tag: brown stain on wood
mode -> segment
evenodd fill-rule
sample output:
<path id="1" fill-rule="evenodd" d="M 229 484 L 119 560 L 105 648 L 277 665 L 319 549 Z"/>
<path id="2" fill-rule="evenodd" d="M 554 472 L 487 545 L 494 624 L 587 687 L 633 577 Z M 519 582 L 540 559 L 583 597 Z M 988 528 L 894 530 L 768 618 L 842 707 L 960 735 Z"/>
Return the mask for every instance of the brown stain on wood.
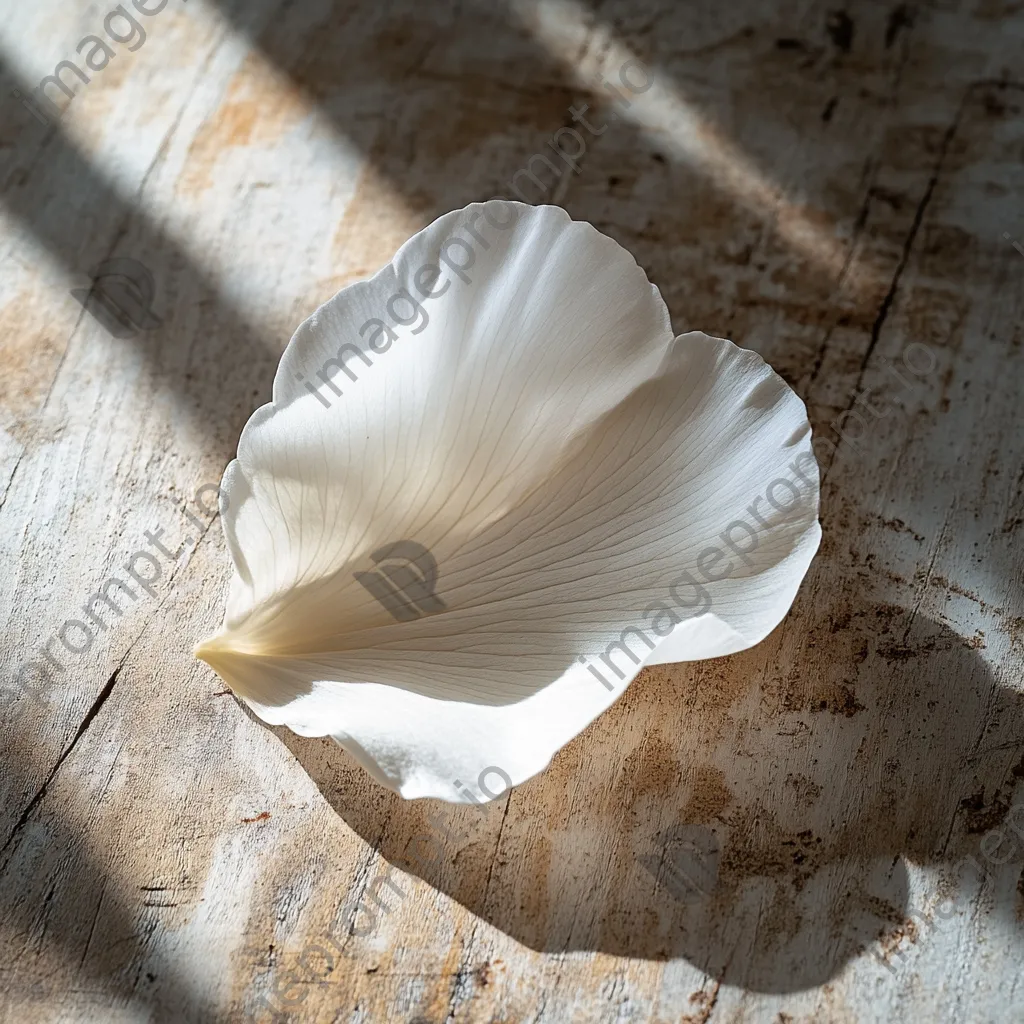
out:
<path id="1" fill-rule="evenodd" d="M 299 90 L 257 51 L 251 51 L 232 78 L 224 99 L 213 116 L 202 125 L 189 147 L 186 169 L 176 183 L 176 191 L 191 194 L 199 193 L 212 187 L 222 158 L 233 150 L 273 146 L 312 115 L 312 107 Z"/>
<path id="2" fill-rule="evenodd" d="M 679 821 L 684 822 L 707 823 L 714 821 L 733 801 L 733 796 L 726 782 L 725 773 L 716 767 L 709 765 L 700 765 L 693 771 L 690 796 L 679 813 Z"/>
<path id="3" fill-rule="evenodd" d="M 37 278 L 4 303 L 0 311 L 0 362 L 4 368 L 0 379 L 0 404 L 4 427 L 22 444 L 30 444 L 36 430 L 35 417 L 46 397 L 51 380 L 59 365 L 81 308 L 68 297 L 69 315 L 61 318 L 40 315 L 48 300 Z"/>

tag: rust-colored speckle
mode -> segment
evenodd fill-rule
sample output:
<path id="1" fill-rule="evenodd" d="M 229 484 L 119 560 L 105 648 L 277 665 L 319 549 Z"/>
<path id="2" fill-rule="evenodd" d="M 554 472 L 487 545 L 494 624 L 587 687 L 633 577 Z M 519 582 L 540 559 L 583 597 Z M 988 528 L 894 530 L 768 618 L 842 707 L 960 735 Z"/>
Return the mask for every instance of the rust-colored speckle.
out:
<path id="1" fill-rule="evenodd" d="M 716 818 L 733 799 L 732 793 L 726 785 L 724 773 L 712 766 L 701 766 L 694 771 L 693 786 L 689 799 L 680 813 L 680 822 L 707 823 Z"/>
<path id="2" fill-rule="evenodd" d="M 707 992 L 700 990 L 691 994 L 688 1001 L 697 1007 L 697 1013 L 679 1017 L 680 1024 L 707 1024 L 717 1003 L 720 987 L 720 983 L 716 981 L 712 986 L 711 990 Z"/>
<path id="3" fill-rule="evenodd" d="M 847 717 L 851 717 L 867 708 L 857 700 L 852 690 L 847 686 L 839 686 L 826 695 L 819 697 L 816 704 L 811 710 L 828 711 L 832 714 Z"/>
<path id="4" fill-rule="evenodd" d="M 1014 616 L 1004 621 L 1003 626 L 1013 646 L 1024 646 L 1024 617 L 1020 616 Z"/>
<path id="5" fill-rule="evenodd" d="M 922 542 L 926 539 L 923 534 L 918 533 L 910 527 L 900 518 L 887 519 L 883 517 L 878 517 L 879 522 L 888 529 L 898 533 L 906 533 L 913 537 L 917 542 Z"/>
<path id="6" fill-rule="evenodd" d="M 811 807 L 822 794 L 822 787 L 807 776 L 802 774 L 791 774 L 786 777 L 785 785 L 794 791 L 798 804 L 804 807 Z"/>
<path id="7" fill-rule="evenodd" d="M 986 648 L 985 635 L 983 630 L 977 630 L 976 634 L 972 637 L 964 638 L 964 642 L 967 647 L 973 650 L 983 649 Z"/>
<path id="8" fill-rule="evenodd" d="M 997 826 L 1004 820 L 1010 805 L 1008 800 L 998 795 L 993 800 L 990 805 L 986 805 L 984 798 L 984 790 L 980 789 L 975 793 L 961 800 L 960 807 L 965 813 L 966 819 L 966 833 L 971 834 L 979 834 L 986 833 Z"/>
<path id="9" fill-rule="evenodd" d="M 650 734 L 626 757 L 620 783 L 617 792 L 624 805 L 631 807 L 638 800 L 647 795 L 665 795 L 675 792 L 679 787 L 682 772 L 675 748 L 670 742 L 655 734 Z"/>
<path id="10" fill-rule="evenodd" d="M 938 575 L 933 575 L 930 581 L 932 586 L 938 587 L 946 590 L 951 593 L 965 597 L 978 604 L 982 611 L 986 610 L 987 604 L 977 595 L 942 576 Z"/>

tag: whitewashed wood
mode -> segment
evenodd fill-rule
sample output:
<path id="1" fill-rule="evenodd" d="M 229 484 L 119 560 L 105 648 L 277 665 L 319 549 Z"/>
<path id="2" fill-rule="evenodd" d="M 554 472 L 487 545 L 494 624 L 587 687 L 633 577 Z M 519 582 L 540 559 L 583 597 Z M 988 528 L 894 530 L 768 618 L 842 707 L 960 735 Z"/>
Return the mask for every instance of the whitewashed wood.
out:
<path id="1" fill-rule="evenodd" d="M 194 541 L 157 587 L 72 666 L 41 704 L 3 693 L 0 843 L 0 1016 L 5 1020 L 271 1020 L 261 998 L 292 986 L 296 1021 L 1011 1021 L 1024 1011 L 1019 979 L 1022 847 L 982 885 L 959 866 L 1004 819 L 1022 773 L 1022 431 L 1019 412 L 1023 259 L 1002 233 L 1024 240 L 1020 52 L 1024 17 L 1012 4 L 857 5 L 846 23 L 830 5 L 604 3 L 599 8 L 408 4 L 391 7 L 170 2 L 137 52 L 119 56 L 72 101 L 57 131 L 43 129 L 10 97 L 0 108 L 3 169 L 0 503 L 4 682 L 156 528 Z M 181 508 L 230 458 L 241 424 L 268 395 L 275 361 L 296 322 L 345 283 L 375 270 L 411 232 L 443 211 L 500 191 L 584 101 L 594 105 L 629 53 L 650 66 L 656 85 L 595 139 L 552 197 L 629 246 L 668 299 L 676 327 L 727 335 L 763 353 L 805 398 L 820 436 L 867 386 L 888 415 L 827 461 L 822 550 L 787 621 L 756 649 L 725 660 L 646 671 L 613 709 L 489 814 L 399 799 L 374 784 L 336 747 L 262 727 L 189 652 L 219 621 L 229 564 L 217 523 L 200 536 Z M 68 295 L 108 255 L 132 255 L 153 270 L 164 328 L 128 341 L 112 339 Z M 101 25 L 108 7 L 46 2 L 5 10 L 0 50 L 25 89 Z M 721 840 L 724 859 L 710 904 L 682 906 L 639 865 L 658 830 L 680 822 L 707 825 Z M 359 899 L 389 862 L 405 897 L 381 890 L 391 908 L 370 936 L 349 935 L 328 974 L 312 952 L 347 899 Z M 884 367 L 916 340 L 933 349 L 938 363 L 907 396 Z M 430 810 L 458 833 L 433 866 L 413 856 Z M 949 920 L 936 919 L 938 899 L 959 898 Z"/>

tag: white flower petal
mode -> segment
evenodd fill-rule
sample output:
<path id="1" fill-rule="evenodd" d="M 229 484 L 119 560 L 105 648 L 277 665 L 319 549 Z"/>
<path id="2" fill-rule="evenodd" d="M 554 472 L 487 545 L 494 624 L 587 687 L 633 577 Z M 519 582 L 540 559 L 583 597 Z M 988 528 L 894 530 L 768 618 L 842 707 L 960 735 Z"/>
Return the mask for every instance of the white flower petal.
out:
<path id="1" fill-rule="evenodd" d="M 818 543 L 818 484 L 804 405 L 756 354 L 698 333 L 672 338 L 664 305 L 631 256 L 611 240 L 556 208 L 480 203 L 441 218 L 410 241 L 377 277 L 341 292 L 300 327 L 281 361 L 272 404 L 254 413 L 224 478 L 223 521 L 237 570 L 223 631 L 197 651 L 265 720 L 307 735 L 332 735 L 381 781 L 405 795 L 467 801 L 464 787 L 502 789 L 494 765 L 515 784 L 543 769 L 552 756 L 616 698 L 641 665 L 730 654 L 761 640 L 785 615 Z M 402 542 L 423 546 L 437 565 L 436 598 L 423 616 L 399 622 L 359 581 L 391 564 L 381 551 Z M 357 382 L 337 373 L 328 409 L 304 387 L 343 343 L 359 340 L 359 327 L 387 310 L 412 322 L 388 350 L 358 365 Z M 415 311 L 391 297 L 414 289 L 418 267 L 435 262 L 453 234 L 473 244 L 446 249 L 463 260 L 465 276 Z M 737 545 L 716 558 L 708 552 L 731 522 L 746 518 L 730 535 Z M 776 480 L 791 480 L 782 500 L 765 492 Z M 492 226 L 512 208 L 516 222 L 504 230 Z M 703 584 L 697 566 L 722 579 Z"/>

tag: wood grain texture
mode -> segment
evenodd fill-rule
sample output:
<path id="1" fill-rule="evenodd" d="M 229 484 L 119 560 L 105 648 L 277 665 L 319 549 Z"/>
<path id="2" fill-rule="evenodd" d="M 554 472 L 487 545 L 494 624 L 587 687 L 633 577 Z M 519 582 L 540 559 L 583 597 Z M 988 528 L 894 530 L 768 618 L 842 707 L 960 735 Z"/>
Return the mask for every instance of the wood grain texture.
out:
<path id="1" fill-rule="evenodd" d="M 1019 969 L 1024 905 L 1024 810 L 1024 687 L 1022 343 L 1024 191 L 1024 6 L 1005 0 L 917 3 L 602 2 L 543 6 L 403 0 L 389 5 L 173 0 L 147 20 L 144 45 L 118 55 L 45 127 L 7 93 L 0 107 L 2 179 L 0 290 L 0 549 L 3 553 L 0 795 L 0 1019 L 14 1021 L 679 1022 L 1017 1021 L 1024 1013 Z M 196 488 L 218 478 L 250 413 L 268 398 L 276 360 L 297 322 L 343 285 L 375 271 L 407 236 L 442 212 L 500 192 L 584 102 L 605 123 L 570 172 L 544 194 L 629 247 L 667 299 L 676 330 L 703 329 L 760 351 L 807 401 L 823 457 L 823 544 L 789 617 L 757 648 L 722 660 L 649 669 L 542 773 L 485 811 L 400 799 L 376 785 L 336 746 L 267 728 L 246 713 L 190 649 L 219 624 L 230 565 L 218 523 L 194 503 Z M 179 555 L 159 560 L 160 578 L 77 657 L 50 643 L 65 667 L 33 699 L 14 679 L 98 587 L 145 546 L 148 529 Z M 0 47 L 10 87 L 27 92 L 102 24 L 110 6 L 43 1 L 6 8 Z M 160 329 L 114 339 L 69 295 L 102 259 L 139 259 L 156 280 Z M 644 865 L 668 829 L 703 829 L 720 850 L 714 887 L 696 900 Z M 632 54 L 649 69 L 653 85 L 628 108 L 610 103 L 605 85 Z"/>

